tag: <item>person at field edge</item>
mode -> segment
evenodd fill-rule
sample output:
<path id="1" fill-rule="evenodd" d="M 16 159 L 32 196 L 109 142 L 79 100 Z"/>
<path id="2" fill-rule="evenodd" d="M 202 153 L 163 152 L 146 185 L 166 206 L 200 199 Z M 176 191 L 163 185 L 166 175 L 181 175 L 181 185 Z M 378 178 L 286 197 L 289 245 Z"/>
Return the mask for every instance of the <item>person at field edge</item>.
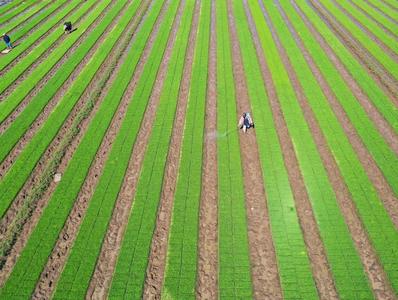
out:
<path id="1" fill-rule="evenodd" d="M 8 49 L 12 49 L 13 47 L 11 43 L 11 40 L 9 36 L 5 33 L 2 36 L 2 37 Z"/>
<path id="2" fill-rule="evenodd" d="M 68 21 L 69 22 L 65 22 L 64 25 L 64 32 L 67 33 L 71 33 L 72 31 L 72 23 Z"/>
<path id="3" fill-rule="evenodd" d="M 254 129 L 254 123 L 251 117 L 249 112 L 244 112 L 240 118 L 239 120 L 238 127 L 239 129 L 243 129 L 243 133 L 244 131 L 246 134 L 247 129 L 251 128 L 252 126 Z"/>

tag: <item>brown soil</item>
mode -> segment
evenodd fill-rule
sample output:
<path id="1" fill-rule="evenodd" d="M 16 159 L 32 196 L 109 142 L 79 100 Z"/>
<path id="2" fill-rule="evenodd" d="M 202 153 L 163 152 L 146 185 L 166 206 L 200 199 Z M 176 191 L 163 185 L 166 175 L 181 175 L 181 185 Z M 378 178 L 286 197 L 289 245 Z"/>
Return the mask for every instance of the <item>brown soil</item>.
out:
<path id="1" fill-rule="evenodd" d="M 35 48 L 37 48 L 40 43 L 49 35 L 56 30 L 60 30 L 59 29 L 63 23 L 63 20 L 67 19 L 77 10 L 81 7 L 84 2 L 82 2 L 77 5 L 61 20 L 54 26 L 49 30 L 41 36 L 29 47 L 23 52 L 15 58 L 6 66 L 1 70 L 0 71 L 0 76 L 2 76 L 18 63 L 21 59 L 29 54 Z M 27 34 L 25 37 L 25 35 L 16 41 L 16 45 L 20 44 L 21 42 L 27 38 Z M 37 27 L 41 25 L 42 22 L 36 26 L 31 30 L 37 30 Z M 29 32 L 29 36 L 31 33 L 33 32 Z M 1 97 L 0 100 L 2 99 Z"/>
<path id="2" fill-rule="evenodd" d="M 116 137 L 127 111 L 127 107 L 131 100 L 131 96 L 135 87 L 130 84 L 126 90 L 118 109 L 96 155 L 88 174 L 65 225 L 60 234 L 58 240 L 42 273 L 34 294 L 36 298 L 41 298 L 43 295 L 47 297 L 53 293 L 60 275 L 69 256 L 69 252 L 72 247 L 83 219 L 100 177 L 102 171 L 111 149 L 113 142 Z M 123 38 L 123 49 L 118 53 L 118 57 L 114 59 L 117 63 L 113 73 L 113 79 L 107 83 L 106 90 L 101 94 L 105 97 L 125 60 L 128 54 L 127 48 L 130 47 L 134 39 L 134 34 L 139 30 L 140 26 L 148 11 L 149 2 L 147 1 L 142 3 L 136 15 L 128 26 L 127 33 Z M 142 72 L 137 68 L 134 74 L 134 78 L 141 76 Z"/>
<path id="3" fill-rule="evenodd" d="M 0 235 L 4 234 L 9 225 L 13 220 L 27 196 L 32 189 L 40 180 L 43 172 L 48 164 L 47 162 L 51 160 L 56 149 L 58 149 L 63 140 L 62 138 L 69 132 L 79 114 L 89 102 L 89 99 L 81 97 L 81 100 L 75 105 L 68 118 L 40 160 L 34 171 L 26 182 L 25 186 L 21 190 L 0 222 Z M 0 165 L 1 170 L 0 179 L 3 177 L 15 161 L 20 153 L 31 140 L 40 128 L 52 111 L 52 110 L 63 97 L 74 81 L 98 48 L 103 42 L 109 33 L 117 23 L 121 15 L 119 15 L 108 27 L 101 37 L 88 53 L 68 80 L 58 91 L 47 106 L 28 130 L 4 161 Z M 98 71 L 100 77 L 96 76 L 96 80 L 92 80 L 86 91 L 92 92 L 95 85 L 104 77 L 103 75 L 111 60 L 108 60 L 108 64 L 103 64 Z"/>
<path id="4" fill-rule="evenodd" d="M 244 182 L 248 229 L 249 244 L 253 287 L 255 299 L 282 299 L 282 294 L 279 277 L 274 246 L 273 244 L 265 192 L 263 183 L 263 179 L 255 130 L 250 130 L 245 134 L 239 135 Z M 228 17 L 232 50 L 233 70 L 236 91 L 237 111 L 237 118 L 244 111 L 250 111 L 250 104 L 247 89 L 244 69 L 240 54 L 239 44 L 236 30 L 231 1 L 228 1 Z"/>
<path id="5" fill-rule="evenodd" d="M 163 283 L 167 252 L 169 231 L 172 212 L 175 189 L 178 173 L 180 158 L 180 154 L 186 110 L 189 93 L 193 59 L 200 11 L 200 0 L 197 0 L 193 17 L 185 60 L 183 75 L 181 82 L 176 112 L 166 165 L 164 179 L 160 201 L 155 231 L 153 236 L 146 279 L 143 296 L 144 299 L 160 299 Z"/>
<path id="6" fill-rule="evenodd" d="M 31 90 L 25 98 L 29 97 L 33 94 L 36 95 L 47 83 L 51 77 L 53 77 L 57 70 L 65 63 L 67 59 L 73 55 L 76 50 L 80 45 L 91 33 L 103 19 L 112 7 L 114 6 L 115 2 L 111 2 L 101 13 L 99 16 L 87 29 L 69 49 L 63 56 L 51 69 Z M 64 34 L 59 38 L 36 60 L 18 77 L 13 80 L 15 81 L 5 89 L 0 96 L 0 101 L 4 101 L 24 80 L 28 78 L 37 67 L 43 64 L 53 51 L 58 48 L 63 41 L 68 37 Z M 75 23 L 75 28 L 78 28 L 80 22 L 84 21 L 94 9 L 98 6 L 100 2 L 97 2 L 80 17 Z M 15 60 L 0 72 L 0 76 L 1 76 L 12 68 L 16 60 Z"/>
<path id="7" fill-rule="evenodd" d="M 371 155 L 362 142 L 355 129 L 352 125 L 344 110 L 337 99 L 318 68 L 313 61 L 305 48 L 302 44 L 299 39 L 297 39 L 299 47 L 300 47 L 312 71 L 316 77 L 328 100 L 345 133 L 350 142 L 374 187 L 375 187 L 380 197 L 394 224 L 398 229 L 398 200 L 395 196 L 393 191 Z M 297 6 L 294 7 L 313 34 L 321 46 L 332 60 L 339 71 L 343 72 L 345 68 L 340 68 L 340 65 L 331 50 L 324 41 L 321 36 L 308 21 Z M 357 98 L 367 111 L 367 105 L 363 102 L 366 98 L 359 99 L 360 94 L 358 94 Z M 355 86 L 350 83 L 352 80 L 345 81 L 349 84 L 353 92 L 357 92 Z M 383 135 L 388 142 L 387 129 Z M 394 142 L 394 151 L 396 150 Z"/>
<path id="8" fill-rule="evenodd" d="M 351 13 L 335 0 L 332 0 L 336 7 L 340 9 L 341 12 L 345 15 L 372 40 L 386 53 L 396 62 L 398 62 L 398 55 L 387 45 L 381 40 L 372 32 L 354 17 Z"/>
<path id="9" fill-rule="evenodd" d="M 382 30 L 393 38 L 396 39 L 398 39 L 398 34 L 393 32 L 368 13 L 368 12 L 359 6 L 351 0 L 348 0 L 352 6 L 353 5 L 357 9 L 369 19 L 376 23 Z"/>
<path id="10" fill-rule="evenodd" d="M 388 91 L 388 93 L 393 95 L 393 99 L 398 99 L 398 85 L 396 80 L 359 42 L 352 37 L 350 33 L 345 30 L 335 19 L 333 16 L 329 15 L 322 5 L 316 0 L 309 0 L 308 4 L 312 7 L 314 11 L 336 35 L 347 48 L 368 71 L 371 76 L 378 84 L 382 88 Z M 292 4 L 296 6 L 293 2 Z"/>
<path id="11" fill-rule="evenodd" d="M 123 183 L 115 205 L 114 209 L 96 266 L 86 297 L 89 299 L 98 299 L 105 298 L 109 289 L 120 248 L 122 244 L 124 232 L 127 225 L 133 199 L 135 194 L 146 149 L 148 143 L 163 87 L 164 80 L 167 74 L 169 62 L 176 39 L 178 29 L 185 4 L 184 0 L 180 4 L 169 35 L 168 41 L 157 76 L 155 84 L 152 89 L 151 96 L 135 142 Z M 144 53 L 145 60 L 148 58 L 162 21 L 169 2 L 166 1 L 162 9 L 161 15 L 158 19 Z"/>
<path id="12" fill-rule="evenodd" d="M 365 230 L 361 222 L 350 194 L 331 151 L 324 136 L 313 112 L 306 98 L 303 90 L 297 78 L 297 76 L 290 66 L 285 66 L 289 73 L 289 77 L 293 79 L 294 86 L 298 100 L 310 129 L 324 165 L 331 183 L 344 218 L 354 239 L 355 244 L 360 255 L 361 259 L 371 283 L 377 299 L 393 299 L 391 286 L 389 284 L 386 276 L 375 254 Z M 293 34 L 296 41 L 312 70 L 318 69 L 296 33 L 282 9 L 278 3 L 278 7 L 281 12 L 285 22 Z M 324 91 L 326 96 L 333 97 L 328 91 Z M 319 69 L 317 73 L 313 73 L 319 77 Z"/>
<path id="13" fill-rule="evenodd" d="M 72 135 L 72 140 L 65 143 L 63 135 L 59 135 L 50 146 L 46 153 L 39 162 L 23 190 L 19 194 L 14 202 L 13 215 L 15 216 L 18 212 L 19 207 L 23 205 L 24 200 L 28 197 L 37 184 L 40 184 L 41 178 L 51 162 L 52 158 L 60 153 L 64 153 L 61 163 L 55 166 L 57 173 L 63 173 L 67 166 L 82 138 L 91 120 L 110 87 L 117 74 L 120 65 L 115 66 L 116 60 L 114 55 L 110 55 L 97 73 L 94 80 L 92 81 L 82 97 L 83 101 L 87 103 L 93 102 L 93 107 L 88 112 L 89 116 L 84 117 L 81 123 L 73 126 L 78 126 L 78 132 L 77 136 Z M 24 247 L 31 233 L 40 219 L 40 217 L 57 185 L 55 182 L 51 182 L 50 186 L 40 198 L 37 203 L 34 203 L 32 215 L 28 220 L 24 220 L 24 222 L 29 221 L 20 234 L 11 252 L 7 258 L 6 264 L 0 274 L 0 286 L 7 279 L 20 253 Z M 1 225 L 2 230 L 7 229 L 7 224 L 11 224 L 13 220 L 11 214 L 7 219 L 3 219 Z M 70 134 L 70 131 L 75 129 L 67 122 L 62 131 L 65 135 Z M 120 18 L 115 18 L 115 23 Z M 59 148 L 60 145 L 67 149 Z M 121 54 L 119 53 L 118 59 Z"/>
<path id="14" fill-rule="evenodd" d="M 198 299 L 218 299 L 218 178 L 217 155 L 217 139 L 209 138 L 205 138 L 204 142 L 203 157 L 201 199 L 200 208 L 198 260 L 197 295 Z M 212 1 L 211 22 L 211 29 L 209 55 L 208 70 L 207 97 L 206 111 L 205 134 L 206 137 L 210 134 L 216 132 L 217 128 L 217 70 L 216 21 L 215 0 Z"/>
<path id="15" fill-rule="evenodd" d="M 323 243 L 319 231 L 307 190 L 300 169 L 299 164 L 289 132 L 281 107 L 277 99 L 276 91 L 274 91 L 275 96 L 270 97 L 271 108 L 275 117 L 275 122 L 290 183 L 296 204 L 296 208 L 312 268 L 312 271 L 318 291 L 318 293 L 321 299 L 338 299 L 338 296 L 327 258 Z M 299 83 L 295 75 L 286 53 L 280 41 L 273 25 L 265 8 L 261 2 L 261 7 L 266 21 L 271 32 L 279 53 L 290 78 L 295 91 Z M 271 78 L 270 71 L 264 69 L 268 67 L 261 62 L 261 67 L 265 78 Z M 258 56 L 262 55 L 258 52 Z M 264 61 L 266 64 L 266 57 Z"/>
<path id="16" fill-rule="evenodd" d="M 392 4 L 387 1 L 383 0 L 380 0 L 380 2 L 381 2 L 386 6 L 390 8 L 390 9 L 396 11 L 394 12 L 398 12 L 398 8 L 397 7 L 392 5 Z"/>

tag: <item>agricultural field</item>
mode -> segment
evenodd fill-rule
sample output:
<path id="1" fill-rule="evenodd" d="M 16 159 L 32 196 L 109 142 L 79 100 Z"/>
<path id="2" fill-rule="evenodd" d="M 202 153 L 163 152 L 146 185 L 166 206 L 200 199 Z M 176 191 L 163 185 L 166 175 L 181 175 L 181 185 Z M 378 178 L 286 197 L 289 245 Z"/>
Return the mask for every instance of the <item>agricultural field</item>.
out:
<path id="1" fill-rule="evenodd" d="M 0 46 L 0 299 L 348 299 L 398 299 L 398 2 L 394 0 L 207 0 L 13 0 L 0 2 L 0 33 L 7 33 L 14 47 L 9 52 L 2 40 Z M 250 112 L 256 126 L 244 132 L 236 125 L 244 112 Z M 66 34 L 63 27 L 66 21 L 72 22 L 72 31 Z"/>

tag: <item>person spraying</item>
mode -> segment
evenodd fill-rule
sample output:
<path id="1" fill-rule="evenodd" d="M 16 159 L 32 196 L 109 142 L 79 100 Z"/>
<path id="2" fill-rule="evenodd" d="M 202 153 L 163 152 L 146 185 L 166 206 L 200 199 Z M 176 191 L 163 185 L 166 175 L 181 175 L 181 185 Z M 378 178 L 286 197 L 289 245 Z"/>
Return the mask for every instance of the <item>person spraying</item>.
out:
<path id="1" fill-rule="evenodd" d="M 238 128 L 241 129 L 246 133 L 247 130 L 252 127 L 254 128 L 254 123 L 249 112 L 244 112 L 241 116 L 238 123 Z"/>
<path id="2" fill-rule="evenodd" d="M 10 49 L 10 51 L 13 47 L 11 43 L 11 40 L 9 36 L 5 33 L 2 36 L 3 40 L 5 43 L 7 47 L 7 49 Z"/>

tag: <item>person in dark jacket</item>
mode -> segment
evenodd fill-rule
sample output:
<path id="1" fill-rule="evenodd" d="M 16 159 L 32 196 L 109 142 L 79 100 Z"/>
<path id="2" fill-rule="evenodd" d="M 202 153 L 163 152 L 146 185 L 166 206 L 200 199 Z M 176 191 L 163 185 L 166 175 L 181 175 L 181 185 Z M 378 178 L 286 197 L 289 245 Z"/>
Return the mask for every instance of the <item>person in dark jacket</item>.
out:
<path id="1" fill-rule="evenodd" d="M 8 49 L 12 49 L 13 47 L 11 43 L 11 40 L 9 36 L 5 33 L 2 36 L 2 37 Z"/>
<path id="2" fill-rule="evenodd" d="M 65 22 L 64 25 L 64 32 L 67 33 L 71 33 L 72 31 L 72 23 L 68 21 L 69 22 Z"/>
<path id="3" fill-rule="evenodd" d="M 244 132 L 248 131 L 246 130 L 252 127 L 254 128 L 254 123 L 251 117 L 249 112 L 246 112 L 241 115 L 241 116 L 238 123 L 238 127 L 239 129 L 243 129 L 243 133 Z"/>

